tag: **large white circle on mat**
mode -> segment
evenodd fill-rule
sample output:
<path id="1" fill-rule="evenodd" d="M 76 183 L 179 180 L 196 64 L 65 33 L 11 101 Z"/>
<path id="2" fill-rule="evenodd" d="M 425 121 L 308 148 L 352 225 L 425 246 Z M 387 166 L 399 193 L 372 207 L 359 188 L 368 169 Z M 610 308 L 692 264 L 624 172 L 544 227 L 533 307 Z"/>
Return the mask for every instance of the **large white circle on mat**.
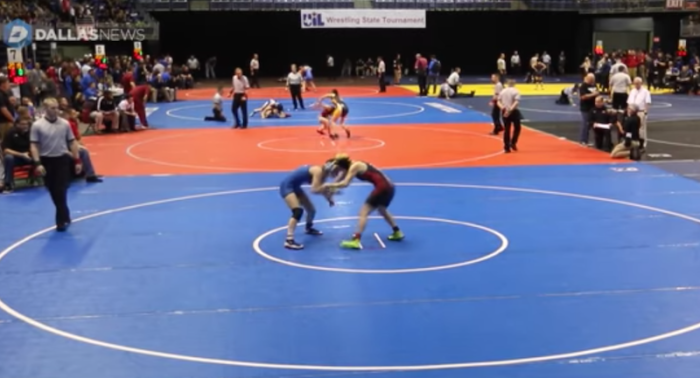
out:
<path id="1" fill-rule="evenodd" d="M 119 351 L 169 359 L 199 363 L 257 368 L 293 370 L 347 372 L 408 371 L 419 371 L 502 366 L 533 363 L 574 358 L 624 349 L 651 343 L 686 334 L 700 329 L 700 322 L 695 323 L 669 332 L 621 343 L 582 350 L 537 356 L 497 360 L 414 365 L 343 366 L 335 365 L 289 364 L 270 362 L 245 361 L 230 359 L 212 358 L 163 352 L 117 344 L 94 339 L 65 331 L 41 322 L 14 309 L 0 298 L 0 309 L 17 319 L 46 332 L 75 341 Z M 587 200 L 601 202 L 640 209 L 686 220 L 700 225 L 700 219 L 676 212 L 636 203 L 608 198 L 581 194 L 535 189 L 496 186 L 438 183 L 400 183 L 399 186 L 450 189 L 448 188 L 529 193 Z M 211 197 L 268 191 L 275 192 L 280 189 L 276 187 L 235 190 L 211 193 L 198 194 L 138 204 L 99 212 L 75 219 L 73 224 L 102 216 L 153 206 Z M 0 252 L 0 262 L 9 254 L 24 244 L 55 230 L 54 226 L 36 232 L 16 242 Z"/>
<path id="2" fill-rule="evenodd" d="M 456 225 L 478 229 L 490 233 L 499 239 L 501 244 L 497 249 L 481 257 L 451 264 L 442 265 L 417 268 L 401 269 L 360 269 L 328 267 L 298 263 L 273 256 L 267 253 L 261 248 L 260 244 L 263 240 L 271 235 L 287 229 L 287 225 L 270 230 L 257 237 L 253 243 L 253 248 L 256 253 L 269 260 L 285 265 L 298 268 L 322 271 L 345 273 L 370 274 L 394 274 L 417 273 L 444 270 L 457 268 L 475 264 L 488 260 L 495 257 L 503 252 L 507 249 L 509 243 L 507 238 L 499 232 L 487 227 L 473 223 L 440 218 L 409 216 L 394 216 L 395 219 L 434 222 Z M 354 216 L 352 217 L 341 217 L 314 221 L 314 223 L 325 223 L 337 221 L 358 219 Z M 383 219 L 382 217 L 376 216 L 370 216 L 369 219 Z"/>
<path id="3" fill-rule="evenodd" d="M 376 106 L 380 108 L 392 107 L 407 108 L 409 109 L 390 114 L 380 114 L 372 116 L 353 116 L 351 111 L 349 119 L 351 122 L 357 120 L 365 120 L 387 119 L 404 117 L 416 115 L 425 112 L 425 107 L 408 103 L 396 102 L 368 101 L 357 101 L 347 100 L 350 107 L 354 104 L 363 104 L 370 106 Z M 206 110 L 211 108 L 211 104 L 203 104 L 201 105 L 192 105 L 173 108 L 166 111 L 166 116 L 184 120 L 199 121 L 203 121 Z M 262 122 L 271 123 L 282 121 L 282 122 L 309 121 L 314 122 L 319 119 L 317 112 L 308 112 L 309 117 L 305 117 L 293 116 L 289 118 L 280 119 L 270 118 L 266 119 L 254 118 L 250 118 L 249 122 L 260 123 Z M 201 117 L 194 117 L 175 114 L 177 112 L 190 109 L 204 109 Z"/>
<path id="4" fill-rule="evenodd" d="M 265 150 L 280 152 L 297 153 L 308 153 L 331 152 L 337 152 L 336 143 L 328 138 L 310 137 L 290 137 L 284 138 L 267 140 L 257 144 L 258 148 Z M 360 137 L 356 137 L 350 140 L 344 140 L 345 144 L 349 142 L 353 144 L 360 141 L 371 142 L 366 146 L 358 146 L 354 147 L 351 145 L 343 146 L 343 151 L 350 152 L 355 152 L 371 150 L 381 148 L 386 145 L 385 141 L 379 139 Z M 310 141 L 316 148 L 303 149 L 301 148 L 278 148 L 270 146 L 276 143 L 283 143 L 286 142 L 297 142 L 303 144 Z"/>

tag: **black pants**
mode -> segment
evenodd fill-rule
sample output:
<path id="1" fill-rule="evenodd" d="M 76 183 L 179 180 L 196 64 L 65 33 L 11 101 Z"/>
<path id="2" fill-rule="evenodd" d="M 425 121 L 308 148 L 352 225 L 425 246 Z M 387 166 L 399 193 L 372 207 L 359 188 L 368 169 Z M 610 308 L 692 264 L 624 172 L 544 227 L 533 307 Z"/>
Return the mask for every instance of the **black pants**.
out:
<path id="1" fill-rule="evenodd" d="M 380 72 L 378 76 L 379 92 L 382 93 L 386 92 L 386 75 L 383 71 L 381 74 Z"/>
<path id="2" fill-rule="evenodd" d="M 305 108 L 302 95 L 302 88 L 301 84 L 290 84 L 289 86 L 289 90 L 292 98 L 293 106 L 295 110 L 299 108 L 304 109 L 306 109 Z"/>
<path id="3" fill-rule="evenodd" d="M 248 125 L 248 118 L 247 99 L 244 99 L 244 94 L 240 93 L 235 93 L 233 98 L 232 107 L 232 111 L 235 122 L 235 127 L 239 127 L 246 128 Z M 242 113 L 242 124 L 238 113 L 239 109 Z"/>
<path id="4" fill-rule="evenodd" d="M 613 148 L 612 136 L 612 132 L 610 129 L 598 128 L 594 128 L 595 147 L 600 150 L 607 152 L 611 152 Z"/>
<path id="5" fill-rule="evenodd" d="M 259 79 L 258 81 L 259 70 L 257 69 L 253 69 L 255 70 L 251 70 L 250 85 L 251 88 L 260 88 Z"/>
<path id="6" fill-rule="evenodd" d="M 417 76 L 418 80 L 419 92 L 419 96 L 426 96 L 428 95 L 427 76 L 426 74 L 418 74 Z"/>
<path id="7" fill-rule="evenodd" d="M 209 121 L 226 122 L 226 119 L 221 110 L 217 108 L 212 108 L 213 116 L 209 116 L 205 117 L 205 121 Z"/>
<path id="8" fill-rule="evenodd" d="M 72 176 L 71 168 L 73 164 L 70 156 L 66 155 L 59 157 L 41 157 L 41 163 L 44 167 L 46 171 L 44 179 L 45 184 L 49 192 L 56 209 L 55 219 L 56 225 L 65 225 L 71 221 L 70 214 L 67 202 L 67 193 Z"/>
<path id="9" fill-rule="evenodd" d="M 517 146 L 518 141 L 521 130 L 521 115 L 520 111 L 516 109 L 507 116 L 503 116 L 504 130 L 503 138 L 504 144 L 504 150 L 509 152 L 512 148 Z M 511 133 L 511 127 L 512 129 L 512 136 Z"/>
<path id="10" fill-rule="evenodd" d="M 501 110 L 498 106 L 497 104 L 493 104 L 491 115 L 494 126 L 493 134 L 496 135 L 504 129 L 501 118 L 502 114 Z"/>
<path id="11" fill-rule="evenodd" d="M 626 110 L 627 106 L 628 94 L 626 93 L 612 93 L 612 108 L 616 110 Z"/>

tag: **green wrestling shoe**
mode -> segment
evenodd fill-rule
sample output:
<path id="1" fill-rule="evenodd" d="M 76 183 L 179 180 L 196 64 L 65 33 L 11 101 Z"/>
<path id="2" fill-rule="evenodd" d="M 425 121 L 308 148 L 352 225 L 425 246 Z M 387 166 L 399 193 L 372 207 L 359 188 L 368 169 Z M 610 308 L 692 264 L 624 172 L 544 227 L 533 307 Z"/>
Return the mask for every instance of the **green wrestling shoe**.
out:
<path id="1" fill-rule="evenodd" d="M 358 250 L 362 249 L 362 246 L 359 239 L 353 239 L 349 240 L 346 240 L 341 242 L 340 247 L 346 249 L 354 249 Z"/>
<path id="2" fill-rule="evenodd" d="M 401 231 L 395 231 L 390 235 L 388 236 L 388 240 L 393 241 L 399 241 L 403 240 L 405 236 L 404 235 Z"/>

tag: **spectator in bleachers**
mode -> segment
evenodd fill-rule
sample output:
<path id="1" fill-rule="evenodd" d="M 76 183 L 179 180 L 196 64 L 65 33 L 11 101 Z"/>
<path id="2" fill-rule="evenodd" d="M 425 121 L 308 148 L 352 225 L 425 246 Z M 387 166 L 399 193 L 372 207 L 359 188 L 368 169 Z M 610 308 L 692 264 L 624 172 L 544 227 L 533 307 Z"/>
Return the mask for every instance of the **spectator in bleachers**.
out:
<path id="1" fill-rule="evenodd" d="M 681 70 L 676 80 L 676 85 L 675 92 L 678 93 L 690 94 L 692 92 L 694 85 L 693 74 L 688 65 L 684 65 Z"/>
<path id="2" fill-rule="evenodd" d="M 123 100 L 119 104 L 118 108 L 121 125 L 121 129 L 124 131 L 136 131 L 136 123 L 135 123 L 137 115 L 134 109 L 133 99 L 128 93 Z"/>
<path id="3" fill-rule="evenodd" d="M 15 126 L 9 129 L 2 143 L 2 148 L 4 175 L 4 179 L 1 186 L 3 193 L 11 193 L 14 189 L 14 173 L 15 167 L 27 165 L 32 165 L 34 161 L 30 153 L 30 138 L 29 131 L 32 120 L 30 117 L 20 117 Z"/>
<path id="4" fill-rule="evenodd" d="M 79 130 L 78 123 L 78 112 L 73 109 L 68 109 L 60 113 L 60 116 L 68 122 L 75 138 L 78 144 L 78 153 L 83 167 L 82 171 L 76 178 L 83 176 L 87 183 L 99 183 L 103 181 L 101 177 L 96 174 L 89 151 L 83 144 L 81 140 L 82 136 Z"/>
<path id="5" fill-rule="evenodd" d="M 101 124 L 105 126 L 105 131 L 110 132 L 117 131 L 119 128 L 119 117 L 113 95 L 110 90 L 105 90 L 102 95 L 98 97 L 95 109 L 95 111 L 90 114 L 98 128 Z"/>
<path id="6" fill-rule="evenodd" d="M 0 141 L 4 140 L 5 135 L 14 124 L 14 119 L 15 109 L 11 100 L 13 98 L 11 93 L 10 84 L 7 77 L 1 77 L 0 80 Z"/>

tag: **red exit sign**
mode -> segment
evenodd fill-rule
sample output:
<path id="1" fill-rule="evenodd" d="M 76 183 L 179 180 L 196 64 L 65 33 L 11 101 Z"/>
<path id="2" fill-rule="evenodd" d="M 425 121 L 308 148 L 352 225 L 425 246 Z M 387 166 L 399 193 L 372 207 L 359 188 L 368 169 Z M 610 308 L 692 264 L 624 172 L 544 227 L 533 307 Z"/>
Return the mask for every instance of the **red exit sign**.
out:
<path id="1" fill-rule="evenodd" d="M 684 7 L 685 0 L 666 0 L 666 8 L 669 9 L 683 9 Z"/>

